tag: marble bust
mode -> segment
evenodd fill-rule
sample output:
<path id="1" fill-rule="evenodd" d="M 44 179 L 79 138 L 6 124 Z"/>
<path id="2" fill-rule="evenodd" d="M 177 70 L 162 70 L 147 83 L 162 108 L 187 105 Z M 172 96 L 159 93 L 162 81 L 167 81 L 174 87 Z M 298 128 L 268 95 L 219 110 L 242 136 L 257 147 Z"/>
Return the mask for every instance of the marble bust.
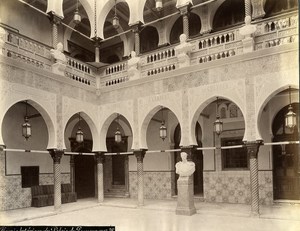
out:
<path id="1" fill-rule="evenodd" d="M 128 73 L 129 77 L 131 80 L 139 78 L 139 74 L 138 67 L 140 59 L 139 57 L 136 57 L 136 55 L 135 51 L 131 51 L 131 57 L 128 61 L 127 66 L 128 64 Z"/>
<path id="2" fill-rule="evenodd" d="M 187 153 L 185 152 L 181 152 L 181 159 L 183 160 L 175 164 L 176 172 L 181 177 L 186 177 L 190 176 L 194 173 L 195 169 L 195 163 L 187 160 Z"/>
<path id="3" fill-rule="evenodd" d="M 256 25 L 252 25 L 251 22 L 251 18 L 250 16 L 246 16 L 245 19 L 245 26 L 241 28 L 240 29 L 240 34 L 244 36 L 246 37 L 244 38 L 248 38 L 251 37 L 252 34 L 257 30 Z"/>
<path id="4" fill-rule="evenodd" d="M 56 61 L 57 63 L 61 63 L 65 64 L 67 61 L 67 60 L 64 54 L 63 53 L 63 45 L 60 41 L 57 45 L 56 49 L 51 49 L 50 51 L 52 56 Z"/>
<path id="5" fill-rule="evenodd" d="M 179 63 L 179 67 L 185 67 L 190 65 L 190 58 L 189 56 L 192 49 L 192 44 L 188 43 L 187 41 L 187 37 L 185 34 L 181 34 L 179 38 L 180 39 L 180 43 L 179 45 L 175 47 L 176 55 Z"/>

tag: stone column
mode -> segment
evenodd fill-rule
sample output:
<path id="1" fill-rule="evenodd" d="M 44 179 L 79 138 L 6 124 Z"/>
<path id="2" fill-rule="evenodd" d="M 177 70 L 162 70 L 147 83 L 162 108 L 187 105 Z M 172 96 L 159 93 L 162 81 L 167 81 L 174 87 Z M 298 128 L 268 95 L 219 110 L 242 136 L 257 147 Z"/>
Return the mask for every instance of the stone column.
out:
<path id="1" fill-rule="evenodd" d="M 139 33 L 141 28 L 141 22 L 139 22 L 133 25 L 131 25 L 133 33 L 134 33 L 135 45 L 135 51 L 136 55 L 139 55 L 140 53 L 140 37 Z"/>
<path id="2" fill-rule="evenodd" d="M 189 18 L 190 4 L 183 6 L 179 8 L 180 12 L 181 16 L 182 14 L 183 20 L 183 32 L 186 36 L 188 40 L 189 38 Z"/>
<path id="3" fill-rule="evenodd" d="M 102 152 L 98 152 L 94 154 L 96 154 L 97 168 L 97 191 L 98 203 L 102 203 L 104 200 L 104 190 L 103 175 L 103 171 L 104 153 Z"/>
<path id="4" fill-rule="evenodd" d="M 129 197 L 130 193 L 129 195 L 129 158 L 127 154 L 125 157 L 124 165 L 125 173 L 125 196 L 128 197 Z"/>
<path id="5" fill-rule="evenodd" d="M 94 37 L 93 40 L 94 40 L 95 50 L 95 62 L 100 62 L 100 44 L 101 38 L 99 37 Z"/>
<path id="6" fill-rule="evenodd" d="M 259 149 L 260 146 L 262 142 L 260 141 L 246 141 L 245 144 L 248 154 L 250 158 L 250 178 L 251 198 L 251 215 L 254 216 L 259 216 L 259 190 L 258 171 L 258 163 L 257 156 Z"/>
<path id="7" fill-rule="evenodd" d="M 147 150 L 134 150 L 134 155 L 136 156 L 137 160 L 137 171 L 138 189 L 138 206 L 143 206 L 144 204 L 144 179 L 143 164 L 143 160 L 145 155 L 145 151 Z"/>
<path id="8" fill-rule="evenodd" d="M 252 17 L 251 16 L 251 0 L 245 0 L 245 17 L 248 16 Z"/>
<path id="9" fill-rule="evenodd" d="M 61 202 L 62 204 L 61 197 L 61 174 L 60 161 L 64 152 L 64 150 L 60 149 L 50 149 L 48 150 L 53 160 L 53 164 L 54 180 L 54 208 L 55 210 L 59 210 L 61 207 Z"/>
<path id="10" fill-rule="evenodd" d="M 75 192 L 75 168 L 74 155 L 71 155 L 70 158 L 70 177 L 71 191 L 74 192 Z"/>
<path id="11" fill-rule="evenodd" d="M 62 19 L 53 12 L 51 12 L 53 11 L 49 12 L 50 20 L 52 24 L 52 45 L 55 49 L 57 47 L 58 39 L 58 27 L 60 24 Z"/>

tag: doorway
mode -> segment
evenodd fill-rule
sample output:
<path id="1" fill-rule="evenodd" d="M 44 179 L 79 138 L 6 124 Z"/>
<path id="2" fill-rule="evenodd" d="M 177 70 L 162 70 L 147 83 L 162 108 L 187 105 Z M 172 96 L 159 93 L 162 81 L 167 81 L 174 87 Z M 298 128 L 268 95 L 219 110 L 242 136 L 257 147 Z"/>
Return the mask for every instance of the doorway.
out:
<path id="1" fill-rule="evenodd" d="M 113 155 L 112 158 L 112 185 L 124 185 L 125 187 L 125 155 Z M 126 152 L 127 150 L 127 137 L 122 137 L 122 141 L 120 143 L 116 143 L 114 139 L 115 138 L 107 138 L 107 148 L 108 152 L 115 153 Z"/>
<path id="2" fill-rule="evenodd" d="M 291 200 L 300 200 L 300 175 L 298 174 L 300 166 L 299 165 L 299 146 L 296 144 L 287 144 L 285 145 L 276 145 L 272 147 L 273 155 L 273 173 L 274 199 L 276 200 L 280 199 Z M 288 105 L 278 112 L 273 122 L 272 129 L 274 137 L 272 142 L 293 141 L 299 141 L 299 136 L 298 128 L 297 126 L 292 130 L 285 127 L 284 117 L 288 110 Z M 292 104 L 294 111 L 298 117 L 299 104 Z M 299 118 L 296 124 L 299 125 Z"/>
<path id="3" fill-rule="evenodd" d="M 74 158 L 74 163 L 75 177 L 74 181 L 75 187 L 75 191 L 77 194 L 77 198 L 80 199 L 92 197 L 95 197 L 95 161 L 94 156 L 80 155 L 75 155 Z M 78 144 L 74 138 L 69 138 L 71 144 L 71 148 L 72 152 L 86 153 L 90 153 L 92 148 L 92 144 L 93 144 L 91 140 L 85 140 L 83 141 L 85 142 Z"/>

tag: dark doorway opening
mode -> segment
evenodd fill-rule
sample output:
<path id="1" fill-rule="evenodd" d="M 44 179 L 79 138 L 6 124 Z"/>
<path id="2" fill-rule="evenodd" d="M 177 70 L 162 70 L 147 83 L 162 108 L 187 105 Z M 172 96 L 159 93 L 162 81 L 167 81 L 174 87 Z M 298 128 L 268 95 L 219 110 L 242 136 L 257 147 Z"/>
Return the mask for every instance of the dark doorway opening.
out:
<path id="1" fill-rule="evenodd" d="M 299 146 L 296 144 L 288 144 L 284 145 L 279 145 L 273 146 L 273 171 L 274 193 L 274 199 L 299 200 L 300 198 L 300 175 L 298 174 L 300 166 L 299 161 L 300 161 L 299 154 Z M 297 126 L 292 130 L 285 127 L 284 117 L 288 110 L 288 105 L 278 112 L 273 122 L 272 128 L 273 136 L 274 134 L 273 142 L 290 141 L 299 141 L 299 131 Z M 299 104 L 294 103 L 292 106 L 297 116 L 297 124 L 299 127 Z"/>
<path id="2" fill-rule="evenodd" d="M 126 173 L 127 169 L 125 169 L 125 162 L 126 156 L 124 155 L 113 155 L 112 158 L 112 185 L 121 185 L 125 186 L 125 181 Z M 127 143 L 127 137 L 122 137 L 122 141 L 120 143 L 116 143 L 114 139 L 115 138 L 107 138 L 107 148 L 108 152 L 115 153 L 126 152 L 128 144 Z"/>
<path id="3" fill-rule="evenodd" d="M 80 199 L 84 198 L 95 197 L 95 161 L 94 156 L 82 155 L 75 155 L 74 157 L 75 179 L 75 191 L 77 194 L 77 198 Z M 84 140 L 84 142 L 80 144 L 78 144 L 75 140 L 70 138 L 71 145 L 71 149 L 73 152 L 86 153 L 90 153 L 92 149 L 92 141 L 88 140 Z"/>

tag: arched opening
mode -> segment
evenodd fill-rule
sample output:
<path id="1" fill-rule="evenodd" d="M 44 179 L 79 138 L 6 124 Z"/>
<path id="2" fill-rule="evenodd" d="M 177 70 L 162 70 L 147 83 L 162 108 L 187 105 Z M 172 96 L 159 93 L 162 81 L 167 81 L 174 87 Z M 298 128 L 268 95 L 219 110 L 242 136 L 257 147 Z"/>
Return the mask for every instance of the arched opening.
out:
<path id="1" fill-rule="evenodd" d="M 147 26 L 141 31 L 140 36 L 140 42 L 141 40 L 140 46 L 140 50 L 142 53 L 145 52 L 151 51 L 157 49 L 159 40 L 159 36 L 156 28 L 151 26 Z"/>
<path id="2" fill-rule="evenodd" d="M 86 155 L 70 155 L 71 160 L 74 164 L 74 169 L 71 169 L 71 172 L 74 171 L 74 179 L 71 173 L 70 181 L 74 190 L 77 194 L 78 199 L 86 198 L 95 197 L 95 193 L 96 169 L 95 163 L 94 156 Z M 81 153 L 92 153 L 93 141 L 92 134 L 88 124 L 86 122 L 82 117 L 82 113 L 77 113 L 70 118 L 66 126 L 65 133 L 65 140 L 69 140 L 69 142 L 66 142 L 66 151 L 76 152 Z M 76 134 L 79 128 L 80 128 L 83 133 L 83 142 L 76 142 Z M 71 164 L 70 168 L 73 167 Z"/>
<path id="3" fill-rule="evenodd" d="M 86 62 L 90 62 L 94 60 L 94 53 L 95 48 L 93 42 L 79 34 L 73 31 L 72 30 L 69 39 L 67 35 L 65 39 L 68 39 L 67 43 L 68 47 L 68 51 L 70 54 L 70 56 L 78 59 L 81 61 Z M 70 24 L 71 26 L 73 25 L 75 30 L 79 31 L 80 32 L 88 37 L 91 35 L 91 26 L 86 12 L 82 6 L 83 5 L 79 4 L 79 12 L 82 18 L 81 22 L 78 24 Z M 64 18 L 64 21 L 69 22 L 71 23 L 73 19 L 73 15 L 75 14 L 66 14 L 67 18 Z M 68 1 L 64 1 L 64 12 L 68 12 L 68 7 L 71 7 L 65 3 Z M 76 4 L 75 0 L 74 2 L 74 6 Z"/>
<path id="4" fill-rule="evenodd" d="M 104 38 L 108 38 L 117 35 L 117 34 L 130 29 L 128 24 L 129 22 L 129 5 L 125 2 L 117 2 L 111 9 L 107 15 L 105 21 L 103 29 Z M 110 64 L 121 60 L 124 56 L 124 42 L 127 37 L 123 35 L 124 36 L 117 36 L 101 44 L 100 51 L 101 57 L 100 55 L 101 62 L 109 63 Z M 112 24 L 115 16 L 115 12 L 119 22 L 118 26 Z"/>
<path id="5" fill-rule="evenodd" d="M 118 154 L 116 155 L 111 155 L 105 156 L 104 167 L 104 192 L 106 197 L 129 197 L 129 155 Z M 109 125 L 106 136 L 106 145 L 108 153 L 118 153 L 127 152 L 130 148 L 132 144 L 132 133 L 130 125 L 125 117 L 119 114 L 117 114 L 111 124 Z M 121 135 L 121 139 L 118 143 L 115 138 L 115 134 L 118 130 Z"/>
<path id="6" fill-rule="evenodd" d="M 193 13 L 190 13 L 189 18 L 189 37 L 197 36 L 199 33 L 201 29 L 201 22 L 200 18 L 197 14 Z M 170 43 L 173 44 L 178 43 L 180 35 L 183 33 L 183 19 L 181 15 L 175 22 L 171 30 L 170 35 Z"/>
<path id="7" fill-rule="evenodd" d="M 194 195 L 198 196 L 203 197 L 203 154 L 201 150 L 197 150 L 192 157 L 192 160 L 195 164 L 196 169 L 193 175 L 194 179 L 193 184 L 194 182 Z M 181 129 L 179 124 L 178 124 L 175 129 L 174 134 L 174 149 L 176 149 L 180 148 L 181 133 Z M 202 147 L 202 140 L 201 142 L 202 137 L 202 133 L 201 128 L 199 123 L 197 122 L 195 130 L 195 136 L 197 141 L 197 145 L 198 147 Z M 174 160 L 175 164 L 180 161 L 181 161 L 180 152 L 174 152 Z M 178 173 L 177 175 L 176 173 L 174 185 L 175 183 L 175 195 L 177 195 L 177 181 L 179 177 Z"/>
<path id="8" fill-rule="evenodd" d="M 298 200 L 300 199 L 300 178 L 298 173 L 299 171 L 299 145 L 295 144 L 284 144 L 280 145 L 272 146 L 273 158 L 273 165 L 274 195 L 275 200 L 281 199 Z M 272 124 L 273 142 L 294 141 L 299 141 L 299 103 L 292 103 L 293 110 L 297 116 L 297 125 L 294 129 L 290 129 L 285 126 L 285 116 L 288 111 L 288 105 L 282 108 L 276 115 L 274 119 Z"/>
<path id="9" fill-rule="evenodd" d="M 266 0 L 264 9 L 266 14 L 265 17 L 269 17 L 274 15 L 279 14 L 290 11 L 298 9 L 298 1 L 296 0 L 279 0 L 281 1 L 275 0 Z"/>
<path id="10" fill-rule="evenodd" d="M 226 0 L 218 9 L 215 14 L 213 21 L 213 31 L 216 31 L 223 30 L 236 25 L 241 24 L 244 22 L 245 14 L 245 8 L 244 1 L 236 0 Z"/>

